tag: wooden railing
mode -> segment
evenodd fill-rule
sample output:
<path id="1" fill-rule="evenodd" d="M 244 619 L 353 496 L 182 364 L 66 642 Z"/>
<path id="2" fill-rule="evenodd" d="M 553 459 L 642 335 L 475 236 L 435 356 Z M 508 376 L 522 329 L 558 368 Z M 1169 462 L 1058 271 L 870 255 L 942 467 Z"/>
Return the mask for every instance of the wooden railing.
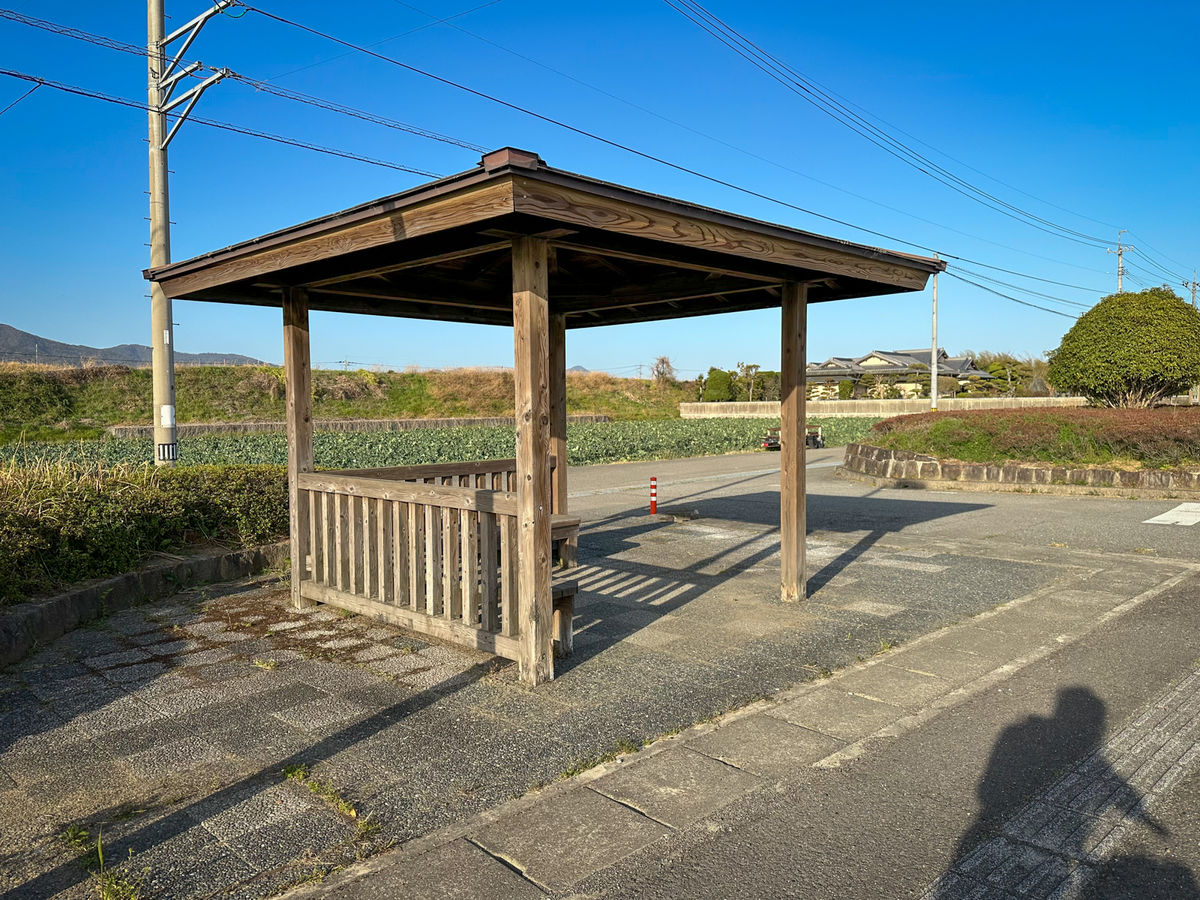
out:
<path id="1" fill-rule="evenodd" d="M 516 459 L 502 459 L 366 469 L 338 470 L 337 474 L 352 477 L 363 477 L 408 482 L 468 487 L 505 491 L 514 491 L 516 486 Z M 557 460 L 550 456 L 551 485 L 555 483 L 554 474 Z"/>
<path id="2" fill-rule="evenodd" d="M 304 560 L 300 594 L 305 599 L 326 602 L 515 660 L 518 652 L 517 527 L 515 495 L 507 490 L 516 475 L 508 460 L 448 465 L 442 473 L 436 465 L 352 472 L 300 473 L 298 486 L 304 523 L 300 531 L 299 559 Z"/>

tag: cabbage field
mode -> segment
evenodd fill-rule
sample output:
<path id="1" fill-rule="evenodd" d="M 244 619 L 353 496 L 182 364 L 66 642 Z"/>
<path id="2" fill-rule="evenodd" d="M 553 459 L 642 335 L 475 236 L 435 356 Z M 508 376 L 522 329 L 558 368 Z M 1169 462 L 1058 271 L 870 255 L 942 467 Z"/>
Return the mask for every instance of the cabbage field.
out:
<path id="1" fill-rule="evenodd" d="M 766 429 L 779 425 L 779 419 L 665 419 L 570 425 L 568 429 L 569 462 L 574 466 L 622 461 L 679 458 L 758 450 Z M 331 468 L 361 468 L 514 457 L 515 435 L 512 427 L 456 427 L 392 432 L 318 432 L 314 439 L 315 465 Z M 243 434 L 196 437 L 179 442 L 180 464 L 286 464 L 286 440 L 283 434 Z M 125 463 L 152 459 L 152 442 L 148 439 L 102 439 L 69 443 L 20 443 L 0 448 L 1 455 L 20 464 L 42 460 L 80 462 Z M 828 447 L 860 440 L 877 418 L 810 419 L 810 425 L 822 425 Z"/>

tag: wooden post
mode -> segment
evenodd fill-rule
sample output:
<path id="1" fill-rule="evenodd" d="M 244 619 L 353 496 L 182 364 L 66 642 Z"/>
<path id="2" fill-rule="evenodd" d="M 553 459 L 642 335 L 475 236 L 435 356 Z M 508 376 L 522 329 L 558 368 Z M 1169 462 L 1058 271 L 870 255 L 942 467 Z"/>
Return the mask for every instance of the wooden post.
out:
<path id="1" fill-rule="evenodd" d="M 551 579 L 551 487 L 547 460 L 550 450 L 548 263 L 546 240 L 522 236 L 512 240 L 515 408 L 517 432 L 516 476 L 517 522 L 519 669 L 522 679 L 531 686 L 554 678 Z"/>
<path id="2" fill-rule="evenodd" d="M 568 513 L 566 368 L 565 342 L 566 338 L 565 314 L 552 314 L 549 318 L 549 395 L 551 412 L 550 427 L 550 453 L 557 461 L 552 477 L 552 508 L 555 515 Z M 576 564 L 577 539 L 573 537 L 562 540 L 560 550 L 560 562 L 570 568 Z"/>
<path id="3" fill-rule="evenodd" d="M 807 286 L 793 283 L 783 285 L 782 304 L 781 388 L 781 596 L 784 603 L 805 599 L 806 510 L 805 483 L 806 431 L 806 318 Z"/>
<path id="4" fill-rule="evenodd" d="M 308 532 L 308 503 L 301 503 L 297 481 L 299 473 L 313 471 L 313 432 L 308 300 L 307 294 L 302 288 L 284 289 L 283 301 L 284 361 L 286 384 L 290 545 L 292 603 L 298 608 L 315 605 L 302 599 L 300 593 L 301 582 L 306 568 L 306 550 L 304 537 Z"/>

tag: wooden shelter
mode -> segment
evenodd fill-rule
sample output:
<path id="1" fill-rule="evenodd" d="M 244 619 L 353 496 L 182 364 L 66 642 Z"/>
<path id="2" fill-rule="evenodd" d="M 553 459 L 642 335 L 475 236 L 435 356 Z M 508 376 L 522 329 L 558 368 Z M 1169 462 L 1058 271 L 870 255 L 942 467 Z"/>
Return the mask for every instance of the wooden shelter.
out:
<path id="1" fill-rule="evenodd" d="M 533 685 L 554 677 L 552 529 L 567 516 L 566 462 L 565 330 L 774 307 L 782 308 L 781 590 L 784 601 L 803 599 L 805 562 L 804 376 L 806 304 L 923 289 L 939 261 L 829 238 L 623 187 L 549 167 L 534 153 L 506 147 L 484 155 L 478 168 L 147 273 L 172 298 L 282 307 L 287 388 L 292 589 L 296 604 L 326 601 L 518 660 L 522 678 Z M 317 310 L 500 325 L 513 327 L 517 451 L 511 464 L 315 473 L 313 465 L 308 311 Z M 569 648 L 569 605 L 558 637 Z"/>

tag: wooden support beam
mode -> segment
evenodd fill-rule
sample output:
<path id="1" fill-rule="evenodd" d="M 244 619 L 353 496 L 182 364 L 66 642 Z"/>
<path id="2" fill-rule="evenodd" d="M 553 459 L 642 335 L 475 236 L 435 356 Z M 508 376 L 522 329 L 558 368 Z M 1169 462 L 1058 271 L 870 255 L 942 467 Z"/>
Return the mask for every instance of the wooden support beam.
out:
<path id="1" fill-rule="evenodd" d="M 552 471 L 552 508 L 555 515 L 562 515 L 568 512 L 566 374 L 566 315 L 556 313 L 549 316 L 549 396 L 551 413 L 550 426 L 550 452 L 556 463 Z M 572 537 L 564 540 L 561 545 L 560 560 L 565 566 L 572 567 L 576 564 L 577 538 Z"/>
<path id="2" fill-rule="evenodd" d="M 300 503 L 299 476 L 313 471 L 313 431 L 308 299 L 304 289 L 288 288 L 283 293 L 283 327 L 287 414 L 286 425 L 288 449 L 289 514 L 292 603 L 298 608 L 314 605 L 301 596 L 300 586 L 305 572 L 306 558 L 311 548 L 305 547 L 309 530 L 308 503 Z"/>
<path id="3" fill-rule="evenodd" d="M 806 324 L 807 286 L 795 283 L 784 284 L 782 302 L 781 383 L 781 597 L 784 602 L 795 602 L 805 598 L 806 550 L 805 442 L 806 438 Z"/>
<path id="4" fill-rule="evenodd" d="M 519 672 L 528 685 L 536 685 L 554 678 L 551 566 L 551 491 L 548 459 L 550 452 L 548 246 L 544 239 L 523 237 L 514 239 L 512 257 L 515 403 L 517 434 L 517 511 L 518 606 Z"/>

